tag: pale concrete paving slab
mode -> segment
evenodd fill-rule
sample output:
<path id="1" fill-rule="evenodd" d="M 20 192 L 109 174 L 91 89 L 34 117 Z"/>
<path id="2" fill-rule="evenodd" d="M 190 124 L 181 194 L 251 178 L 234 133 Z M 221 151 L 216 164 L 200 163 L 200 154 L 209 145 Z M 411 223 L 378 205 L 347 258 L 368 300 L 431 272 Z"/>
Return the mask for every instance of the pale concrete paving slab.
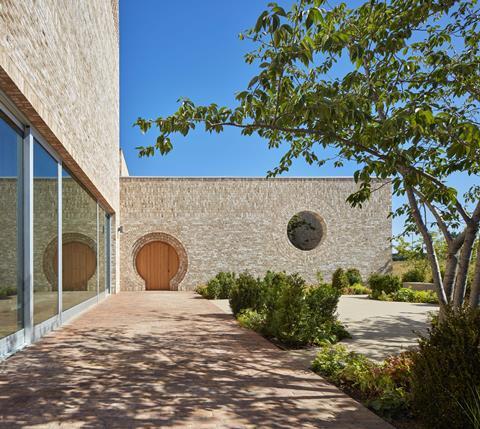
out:
<path id="1" fill-rule="evenodd" d="M 430 315 L 438 310 L 438 305 L 402 302 L 388 302 L 369 299 L 367 295 L 342 295 L 339 301 L 338 310 L 339 320 L 345 325 L 352 337 L 341 342 L 351 350 L 363 354 L 375 361 L 379 362 L 391 355 L 397 354 L 417 345 L 418 334 L 425 334 L 429 325 Z M 291 358 L 305 368 L 309 368 L 319 348 L 288 351 Z M 215 305 L 227 313 L 232 314 L 227 300 L 214 300 Z"/>
<path id="2" fill-rule="evenodd" d="M 0 376 L 0 427 L 11 428 L 188 428 L 314 428 L 371 429 L 392 427 L 364 407 L 321 378 L 291 361 L 287 354 L 254 332 L 241 328 L 232 316 L 220 310 L 212 303 L 192 293 L 172 292 L 125 292 L 111 297 L 62 328 L 49 334 L 39 342 L 10 358 L 2 364 Z"/>

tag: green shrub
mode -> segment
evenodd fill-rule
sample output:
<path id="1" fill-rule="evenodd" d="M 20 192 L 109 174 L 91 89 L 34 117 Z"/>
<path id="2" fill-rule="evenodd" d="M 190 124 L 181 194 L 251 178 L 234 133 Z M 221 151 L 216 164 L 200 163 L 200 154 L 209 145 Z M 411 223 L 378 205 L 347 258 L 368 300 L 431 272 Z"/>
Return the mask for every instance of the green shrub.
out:
<path id="1" fill-rule="evenodd" d="M 215 291 L 215 299 L 228 299 L 232 288 L 235 284 L 236 280 L 236 275 L 232 272 L 219 272 L 212 281 L 216 279 L 215 284 L 213 287 Z M 208 288 L 210 282 L 207 285 Z"/>
<path id="2" fill-rule="evenodd" d="M 279 278 L 273 297 L 267 291 L 267 295 L 271 298 L 266 300 L 267 306 L 266 310 L 267 316 L 266 331 L 267 335 L 274 337 L 283 343 L 289 346 L 300 346 L 308 343 L 309 336 L 308 313 L 305 301 L 306 289 L 305 281 L 297 274 Z"/>
<path id="3" fill-rule="evenodd" d="M 236 279 L 236 275 L 234 273 L 226 272 L 220 272 L 212 279 L 205 285 L 198 286 L 195 291 L 204 297 L 204 298 L 209 299 L 228 299 L 232 288 L 235 284 Z"/>
<path id="4" fill-rule="evenodd" d="M 382 292 L 388 295 L 397 291 L 401 288 L 401 284 L 400 279 L 396 276 L 389 274 L 386 275 L 375 273 L 369 277 L 368 282 L 369 287 L 372 291 L 371 295 L 373 299 L 378 299 Z"/>
<path id="5" fill-rule="evenodd" d="M 382 301 L 410 302 L 419 303 L 438 303 L 438 299 L 436 293 L 433 291 L 428 290 L 426 291 L 416 291 L 412 289 L 408 288 L 400 288 L 395 292 L 388 294 L 382 291 L 375 299 Z"/>
<path id="6" fill-rule="evenodd" d="M 357 284 L 362 284 L 363 282 L 361 275 L 359 270 L 355 268 L 348 268 L 345 273 L 347 277 L 349 285 L 351 286 Z"/>
<path id="7" fill-rule="evenodd" d="M 380 414 L 387 417 L 404 416 L 408 413 L 410 380 L 412 361 L 409 355 L 405 354 L 387 359 L 381 364 L 374 363 L 361 354 L 350 352 L 342 345 L 326 346 L 320 350 L 312 364 L 312 369 L 336 384 L 353 388 L 360 394 L 362 402 Z"/>
<path id="8" fill-rule="evenodd" d="M 349 352 L 345 346 L 338 344 L 334 345 L 324 345 L 317 354 L 312 364 L 312 370 L 322 375 L 331 381 L 335 382 L 339 382 L 341 372 L 347 365 L 351 357 L 351 352 Z"/>
<path id="9" fill-rule="evenodd" d="M 338 303 L 340 296 L 340 292 L 329 284 L 325 284 L 317 287 L 309 288 L 306 292 L 305 300 L 307 317 L 308 344 L 321 344 L 325 342 L 333 343 L 350 336 L 343 326 L 337 321 L 336 314 Z"/>
<path id="10" fill-rule="evenodd" d="M 402 276 L 402 282 L 424 282 L 426 277 L 426 275 L 425 270 L 422 269 L 417 267 L 418 268 L 413 268 L 405 272 Z"/>
<path id="11" fill-rule="evenodd" d="M 347 295 L 367 295 L 371 293 L 371 289 L 361 284 L 355 284 L 343 289 L 342 294 Z"/>
<path id="12" fill-rule="evenodd" d="M 211 299 L 213 298 L 209 298 L 208 294 L 207 287 L 206 285 L 200 285 L 195 288 L 195 292 L 202 296 L 203 297 L 207 299 Z"/>
<path id="13" fill-rule="evenodd" d="M 414 296 L 414 301 L 412 302 L 421 303 L 438 303 L 438 299 L 437 295 L 434 291 L 428 290 L 426 291 L 415 291 Z"/>
<path id="14" fill-rule="evenodd" d="M 267 272 L 263 280 L 258 280 L 247 274 L 240 275 L 231 291 L 230 298 L 230 303 L 232 310 L 242 325 L 256 330 L 268 337 L 273 338 L 288 346 L 295 347 L 332 342 L 349 336 L 345 329 L 338 321 L 335 315 L 340 295 L 339 291 L 328 284 L 323 284 L 319 286 L 308 287 L 302 277 L 297 274 L 288 275 L 284 272 Z"/>
<path id="15" fill-rule="evenodd" d="M 468 394 L 464 402 L 459 404 L 470 423 L 473 429 L 480 429 L 480 386 L 474 386 L 467 390 Z"/>
<path id="16" fill-rule="evenodd" d="M 408 302 L 414 302 L 415 292 L 415 291 L 409 288 L 404 288 L 402 287 L 391 295 L 393 301 Z"/>
<path id="17" fill-rule="evenodd" d="M 233 287 L 231 288 L 229 302 L 233 313 L 236 317 L 242 310 L 249 309 L 261 311 L 264 305 L 264 288 L 262 282 L 248 273 L 241 273 L 238 277 Z"/>
<path id="18" fill-rule="evenodd" d="M 463 404 L 471 403 L 471 396 L 472 386 L 480 386 L 480 309 L 472 310 L 465 309 L 461 310 L 447 310 L 441 323 L 433 323 L 427 335 L 419 339 L 419 352 L 413 356 L 412 383 L 412 395 L 414 409 L 426 428 L 447 429 L 473 428 L 472 424 Z"/>
<path id="19" fill-rule="evenodd" d="M 265 324 L 265 315 L 254 310 L 248 309 L 244 309 L 238 314 L 237 319 L 239 321 L 240 325 L 246 328 L 251 329 L 257 332 L 263 332 Z"/>
<path id="20" fill-rule="evenodd" d="M 342 290 L 350 285 L 348 278 L 345 271 L 341 268 L 337 268 L 339 269 L 336 269 L 332 276 L 332 286 L 339 291 L 343 291 Z"/>

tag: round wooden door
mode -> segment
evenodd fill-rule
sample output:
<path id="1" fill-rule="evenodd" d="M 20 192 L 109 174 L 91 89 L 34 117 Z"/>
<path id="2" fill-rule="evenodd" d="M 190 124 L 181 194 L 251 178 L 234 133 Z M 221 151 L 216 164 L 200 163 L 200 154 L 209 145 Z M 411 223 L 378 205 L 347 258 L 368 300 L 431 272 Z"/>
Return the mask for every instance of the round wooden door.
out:
<path id="1" fill-rule="evenodd" d="M 167 243 L 160 241 L 153 241 L 143 246 L 138 253 L 136 259 L 136 268 L 141 277 L 145 280 L 146 290 L 170 290 L 170 280 L 174 277 L 178 270 L 179 266 L 179 258 L 174 248 Z"/>
<path id="2" fill-rule="evenodd" d="M 86 244 L 81 242 L 73 241 L 72 242 L 64 243 L 62 247 L 62 280 L 63 290 L 68 291 L 84 291 L 88 290 L 87 284 L 91 277 L 95 274 L 96 268 L 96 256 L 95 251 Z M 58 259 L 55 252 L 53 263 L 55 275 L 58 271 L 57 260 Z"/>

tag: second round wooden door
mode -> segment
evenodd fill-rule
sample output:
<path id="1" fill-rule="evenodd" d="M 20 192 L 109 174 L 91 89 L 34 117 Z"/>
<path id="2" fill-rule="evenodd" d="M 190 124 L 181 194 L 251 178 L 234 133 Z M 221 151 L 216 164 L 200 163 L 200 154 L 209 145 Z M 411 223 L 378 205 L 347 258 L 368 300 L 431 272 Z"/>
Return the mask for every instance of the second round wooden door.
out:
<path id="1" fill-rule="evenodd" d="M 136 262 L 137 271 L 145 281 L 146 286 L 146 290 L 170 290 L 170 280 L 174 277 L 178 270 L 179 266 L 179 258 L 174 248 L 167 243 L 160 241 L 153 241 L 143 246 L 137 255 Z"/>

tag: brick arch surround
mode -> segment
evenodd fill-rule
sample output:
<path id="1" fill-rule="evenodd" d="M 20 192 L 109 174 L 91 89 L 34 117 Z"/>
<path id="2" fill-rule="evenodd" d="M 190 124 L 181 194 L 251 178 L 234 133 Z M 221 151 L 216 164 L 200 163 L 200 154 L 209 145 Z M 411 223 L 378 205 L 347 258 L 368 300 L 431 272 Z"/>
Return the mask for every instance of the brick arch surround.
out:
<path id="1" fill-rule="evenodd" d="M 46 278 L 53 289 L 56 290 L 56 275 L 54 267 L 54 259 L 57 252 L 58 242 L 57 236 L 50 241 L 45 250 L 43 256 L 43 270 Z M 96 255 L 96 244 L 94 240 L 84 234 L 74 232 L 76 233 L 62 233 L 62 245 L 74 242 L 78 242 L 87 245 Z"/>
<path id="2" fill-rule="evenodd" d="M 139 289 L 145 289 L 145 282 L 137 271 L 136 260 L 139 251 L 147 244 L 154 241 L 160 241 L 171 245 L 175 250 L 179 258 L 179 267 L 176 274 L 170 281 L 170 290 L 178 290 L 179 285 L 187 273 L 188 265 L 188 259 L 186 251 L 181 242 L 171 235 L 161 232 L 153 232 L 143 236 L 134 243 L 131 254 L 131 261 L 135 275 L 135 282 Z"/>

